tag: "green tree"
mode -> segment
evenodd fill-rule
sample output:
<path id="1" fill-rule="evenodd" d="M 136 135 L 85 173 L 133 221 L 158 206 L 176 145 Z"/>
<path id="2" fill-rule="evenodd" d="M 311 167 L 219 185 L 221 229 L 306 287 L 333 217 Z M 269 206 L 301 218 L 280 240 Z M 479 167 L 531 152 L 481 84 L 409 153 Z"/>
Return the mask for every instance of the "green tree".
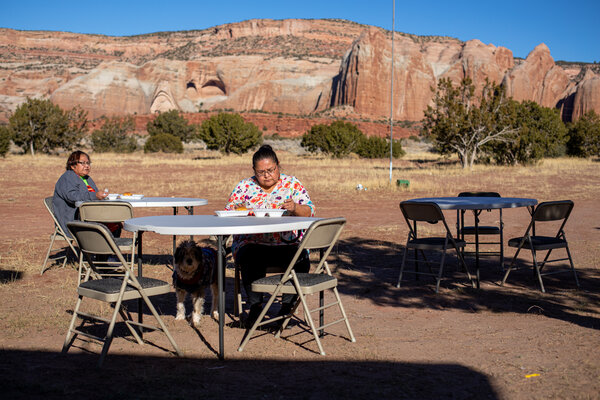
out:
<path id="1" fill-rule="evenodd" d="M 166 133 L 160 133 L 149 137 L 146 142 L 144 146 L 144 152 L 147 153 L 159 152 L 170 153 L 181 153 L 184 151 L 182 142 L 179 137 Z"/>
<path id="2" fill-rule="evenodd" d="M 524 101 L 520 103 L 511 100 L 513 124 L 518 130 L 507 135 L 505 141 L 490 143 L 486 149 L 498 164 L 509 164 L 509 165 L 534 163 L 544 157 L 556 157 L 564 154 L 567 138 L 567 129 L 562 121 L 558 110 L 541 106 L 533 101 Z"/>
<path id="3" fill-rule="evenodd" d="M 56 148 L 72 149 L 76 145 L 86 129 L 87 121 L 87 113 L 78 107 L 68 111 L 63 111 L 59 106 L 55 105 L 49 100 L 27 98 L 26 102 L 20 105 L 9 118 L 9 123 L 13 141 L 18 146 L 24 149 L 28 148 L 33 156 L 36 150 L 45 153 L 49 153 Z"/>
<path id="4" fill-rule="evenodd" d="M 246 152 L 250 149 L 262 143 L 262 131 L 252 123 L 246 123 L 239 114 L 223 113 L 218 113 L 203 122 L 199 130 L 199 136 L 206 144 L 208 149 L 218 150 L 226 154 L 242 154 Z"/>
<path id="5" fill-rule="evenodd" d="M 0 125 L 0 156 L 5 157 L 10 147 L 11 132 L 10 131 L 7 125 Z"/>
<path id="6" fill-rule="evenodd" d="M 167 112 L 161 113 L 153 120 L 147 123 L 147 132 L 152 136 L 159 134 L 169 134 L 178 137 L 183 142 L 189 142 L 194 138 L 196 129 L 194 125 L 189 125 L 186 119 L 182 116 L 180 114 L 178 110 L 171 110 Z"/>
<path id="7" fill-rule="evenodd" d="M 108 152 L 112 151 L 118 153 L 130 153 L 136 150 L 137 144 L 135 138 L 130 135 L 135 130 L 135 124 L 132 115 L 124 118 L 118 117 L 110 117 L 112 118 L 103 117 L 103 123 L 101 127 L 93 132 L 91 138 L 93 150 L 99 152 Z"/>
<path id="8" fill-rule="evenodd" d="M 303 135 L 301 142 L 301 146 L 305 148 L 310 152 L 322 151 L 324 153 L 330 155 L 335 158 L 341 158 L 353 153 L 358 152 L 362 142 L 365 140 L 365 136 L 359 128 L 354 124 L 337 120 L 333 122 L 329 125 L 319 124 L 313 126 L 308 132 Z"/>
<path id="9" fill-rule="evenodd" d="M 588 112 L 575 122 L 569 125 L 568 132 L 569 140 L 567 144 L 567 150 L 568 154 L 580 157 L 600 156 L 600 116 L 592 110 Z"/>
<path id="10" fill-rule="evenodd" d="M 435 93 L 433 100 L 434 105 L 427 107 L 423 121 L 422 134 L 431 140 L 435 149 L 442 154 L 450 154 L 457 153 L 463 168 L 471 168 L 480 155 L 483 146 L 490 142 L 507 141 L 509 135 L 518 133 L 518 128 L 514 124 L 514 113 L 511 102 L 506 98 L 504 90 L 501 86 L 486 81 L 479 97 L 475 97 L 475 88 L 470 78 L 463 79 L 458 87 L 454 87 L 449 77 L 439 80 L 437 89 L 432 89 Z"/>

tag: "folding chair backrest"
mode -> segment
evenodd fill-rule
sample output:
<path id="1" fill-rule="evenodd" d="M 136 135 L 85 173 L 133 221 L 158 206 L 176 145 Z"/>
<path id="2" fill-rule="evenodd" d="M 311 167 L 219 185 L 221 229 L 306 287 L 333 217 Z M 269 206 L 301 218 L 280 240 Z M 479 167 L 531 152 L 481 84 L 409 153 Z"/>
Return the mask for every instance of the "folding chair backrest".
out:
<path id="1" fill-rule="evenodd" d="M 336 243 L 346 222 L 345 218 L 340 217 L 336 218 L 325 219 L 314 221 L 304 234 L 297 251 L 283 275 L 287 277 L 304 249 L 309 250 L 320 249 L 324 250 L 315 271 L 320 271 L 322 266 L 325 262 L 329 254 Z"/>
<path id="2" fill-rule="evenodd" d="M 84 222 L 74 221 L 67 224 L 68 228 L 76 239 L 80 248 L 86 256 L 89 262 L 93 254 L 102 255 L 114 255 L 118 257 L 119 261 L 126 267 L 128 265 L 113 239 L 112 235 L 106 226 L 100 223 L 92 222 Z M 89 263 L 94 269 L 93 261 Z"/>
<path id="3" fill-rule="evenodd" d="M 495 192 L 463 192 L 459 193 L 458 197 L 501 197 L 499 193 Z"/>
<path id="4" fill-rule="evenodd" d="M 432 202 L 415 202 L 405 201 L 400 203 L 401 210 L 406 219 L 412 221 L 425 221 L 433 223 L 444 220 L 444 216 L 441 210 L 437 204 Z"/>
<path id="5" fill-rule="evenodd" d="M 532 217 L 534 221 L 556 221 L 564 219 L 565 220 L 568 218 L 574 205 L 573 201 L 567 200 L 562 201 L 553 201 L 540 203 L 535 209 L 534 213 Z"/>
<path id="6" fill-rule="evenodd" d="M 305 233 L 301 245 L 301 247 L 308 250 L 325 248 L 334 245 L 338 239 L 342 229 L 346 222 L 345 218 L 332 218 L 330 219 L 319 220 L 313 223 Z"/>
<path id="7" fill-rule="evenodd" d="M 124 221 L 133 217 L 132 206 L 126 202 L 112 202 L 93 201 L 91 202 L 85 202 L 80 205 L 79 210 L 80 219 L 83 221 L 99 222 L 106 223 L 115 223 Z"/>
<path id="8" fill-rule="evenodd" d="M 53 197 L 51 196 L 44 199 L 44 203 L 48 211 L 52 218 L 56 228 L 59 229 L 60 234 L 64 234 L 63 230 L 55 216 L 53 208 Z"/>

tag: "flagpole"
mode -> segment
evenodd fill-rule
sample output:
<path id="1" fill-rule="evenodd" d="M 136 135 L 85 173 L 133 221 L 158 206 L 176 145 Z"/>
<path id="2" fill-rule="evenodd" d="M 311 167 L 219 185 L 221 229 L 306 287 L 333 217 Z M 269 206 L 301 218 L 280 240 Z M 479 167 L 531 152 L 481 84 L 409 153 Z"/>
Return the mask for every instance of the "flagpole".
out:
<path id="1" fill-rule="evenodd" d="M 391 68 L 391 80 L 390 103 L 390 157 L 389 180 L 391 186 L 392 180 L 392 174 L 393 164 L 392 160 L 393 156 L 393 103 L 394 95 L 393 91 L 394 85 L 394 44 L 395 22 L 395 0 L 393 0 L 393 6 L 392 29 L 392 35 Z"/>

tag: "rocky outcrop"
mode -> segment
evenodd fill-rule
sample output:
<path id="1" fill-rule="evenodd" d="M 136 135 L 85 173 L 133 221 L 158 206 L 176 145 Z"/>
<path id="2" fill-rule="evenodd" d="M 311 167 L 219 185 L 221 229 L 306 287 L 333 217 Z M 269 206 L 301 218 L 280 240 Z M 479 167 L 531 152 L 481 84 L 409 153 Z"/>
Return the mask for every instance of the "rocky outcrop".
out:
<path id="1" fill-rule="evenodd" d="M 542 43 L 535 48 L 527 57 L 523 63 L 517 66 L 505 76 L 504 83 L 507 95 L 518 101 L 529 100 L 534 101 L 545 107 L 555 107 L 561 98 L 565 97 L 569 89 L 570 82 L 568 76 L 560 67 L 556 66 L 550 54 L 550 51 L 546 45 Z"/>
<path id="2" fill-rule="evenodd" d="M 388 120 L 391 106 L 391 33 L 382 29 L 339 20 L 251 20 L 198 31 L 166 32 L 128 37 L 114 37 L 56 32 L 28 32 L 0 29 L 0 122 L 6 121 L 9 115 L 26 97 L 49 98 L 65 109 L 78 105 L 85 109 L 90 117 L 130 114 L 145 115 L 175 109 L 188 113 L 229 109 L 239 112 L 254 110 L 275 114 L 309 115 L 329 109 L 344 110 L 358 120 Z M 564 120 L 576 118 L 589 109 L 599 112 L 597 75 L 578 64 L 555 64 L 547 47 L 542 44 L 535 48 L 525 60 L 515 60 L 510 50 L 473 40 L 465 42 L 446 37 L 424 37 L 396 32 L 394 39 L 394 73 L 393 115 L 396 120 L 419 121 L 432 97 L 432 89 L 442 77 L 457 83 L 467 76 L 480 88 L 486 81 L 503 82 L 509 95 L 518 100 L 533 100 L 545 106 L 562 108 Z"/>
<path id="3" fill-rule="evenodd" d="M 600 114 L 600 76 L 594 76 L 581 82 L 577 87 L 573 97 L 572 120 L 576 120 L 589 111 L 594 111 L 598 114 Z"/>
<path id="4" fill-rule="evenodd" d="M 477 39 L 466 41 L 460 50 L 452 60 L 446 71 L 438 77 L 445 77 L 449 78 L 454 82 L 459 82 L 463 79 L 468 77 L 472 80 L 477 88 L 483 87 L 487 78 L 490 82 L 501 83 L 505 75 L 514 65 L 514 59 L 511 51 L 503 47 L 496 47 L 490 44 L 486 45 Z"/>
<path id="5" fill-rule="evenodd" d="M 392 58 L 391 43 L 380 29 L 372 28 L 364 32 L 354 44 L 343 60 L 334 91 L 333 106 L 347 104 L 353 106 L 356 113 L 377 117 L 389 116 L 391 105 L 391 62 Z M 417 44 L 409 38 L 399 36 L 399 42 L 394 53 L 394 97 L 393 114 L 395 119 L 402 120 L 418 120 L 422 119 L 424 111 L 432 96 L 430 89 L 436 82 L 434 72 L 430 64 L 426 62 Z"/>

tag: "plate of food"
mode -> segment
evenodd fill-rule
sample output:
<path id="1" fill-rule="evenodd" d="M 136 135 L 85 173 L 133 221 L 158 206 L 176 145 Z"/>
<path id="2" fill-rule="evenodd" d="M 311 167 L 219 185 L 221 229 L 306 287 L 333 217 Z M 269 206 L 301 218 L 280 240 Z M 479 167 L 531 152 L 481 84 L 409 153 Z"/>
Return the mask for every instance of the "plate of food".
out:
<path id="1" fill-rule="evenodd" d="M 256 217 L 281 217 L 285 211 L 286 210 L 280 209 L 268 209 L 260 208 L 258 209 L 253 209 L 253 212 Z"/>
<path id="2" fill-rule="evenodd" d="M 139 200 L 145 197 L 141 194 L 134 194 L 127 192 L 125 192 L 119 196 L 120 199 L 129 200 Z"/>
<path id="3" fill-rule="evenodd" d="M 246 216 L 249 214 L 250 210 L 241 210 L 237 209 L 239 210 L 219 210 L 215 211 L 215 214 L 220 217 L 235 217 Z"/>
<path id="4" fill-rule="evenodd" d="M 120 194 L 113 193 L 109 193 L 111 194 L 108 194 L 107 199 L 110 200 L 117 200 L 120 196 Z"/>

